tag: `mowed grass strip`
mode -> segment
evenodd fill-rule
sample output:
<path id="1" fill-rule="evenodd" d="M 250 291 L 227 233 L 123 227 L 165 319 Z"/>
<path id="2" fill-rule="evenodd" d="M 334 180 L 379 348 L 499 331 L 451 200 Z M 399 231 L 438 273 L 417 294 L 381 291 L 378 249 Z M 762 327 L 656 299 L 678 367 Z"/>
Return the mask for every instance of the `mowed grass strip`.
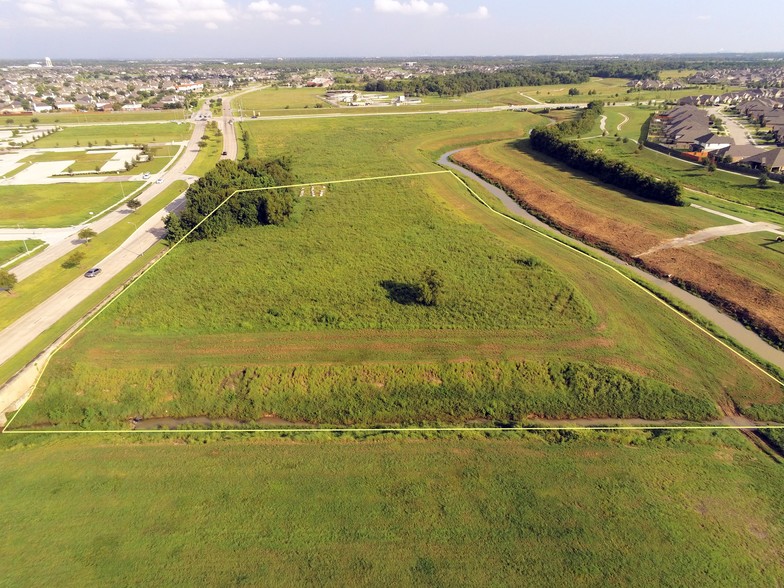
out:
<path id="1" fill-rule="evenodd" d="M 14 227 L 18 226 L 31 228 L 72 226 L 88 220 L 91 212 L 97 213 L 117 202 L 141 186 L 141 182 L 126 181 L 121 184 L 117 182 L 80 183 L 76 182 L 68 182 L 19 186 L 0 186 L 0 208 L 3 212 L 0 227 Z"/>
<path id="2" fill-rule="evenodd" d="M 167 123 L 146 124 L 142 123 L 130 124 L 116 125 L 87 125 L 76 127 L 66 127 L 61 130 L 40 139 L 29 145 L 37 148 L 81 146 L 86 147 L 91 143 L 96 146 L 106 146 L 107 141 L 113 145 L 122 144 L 136 144 L 157 143 L 188 140 L 193 129 L 190 124 Z"/>
<path id="3" fill-rule="evenodd" d="M 20 240 L 14 241 L 0 241 L 0 264 L 4 263 L 41 245 L 43 241 L 32 239 L 28 239 L 25 241 Z"/>
<path id="4" fill-rule="evenodd" d="M 298 438 L 294 441 L 248 438 L 194 442 L 146 437 L 134 439 L 2 436 L 5 480 L 0 489 L 6 515 L 0 545 L 10 565 L 3 573 L 8 585 L 170 585 L 200 583 L 207 585 L 340 585 L 377 586 L 395 577 L 403 585 L 526 585 L 546 576 L 548 585 L 569 587 L 599 584 L 775 586 L 784 582 L 783 469 L 765 458 L 737 432 L 720 434 L 694 433 L 609 435 L 600 433 L 521 435 L 503 432 L 504 438 L 481 439 L 479 434 L 426 439 L 378 434 L 363 441 Z"/>

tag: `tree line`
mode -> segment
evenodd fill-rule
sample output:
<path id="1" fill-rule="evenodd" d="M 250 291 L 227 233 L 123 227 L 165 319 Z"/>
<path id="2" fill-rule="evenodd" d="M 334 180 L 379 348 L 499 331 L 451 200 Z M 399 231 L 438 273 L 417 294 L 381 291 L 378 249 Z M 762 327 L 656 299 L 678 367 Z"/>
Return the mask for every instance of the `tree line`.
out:
<path id="1" fill-rule="evenodd" d="M 631 192 L 641 197 L 667 204 L 681 206 L 685 205 L 679 184 L 672 180 L 660 180 L 649 174 L 642 172 L 623 162 L 610 159 L 599 153 L 594 153 L 565 137 L 581 133 L 591 129 L 602 112 L 602 103 L 592 102 L 575 119 L 547 127 L 532 130 L 530 134 L 530 145 L 534 149 L 567 164 L 571 167 L 596 177 L 606 183 Z"/>
<path id="2" fill-rule="evenodd" d="M 265 161 L 258 159 L 246 159 L 241 161 L 223 160 L 190 187 L 186 193 L 186 206 L 181 216 L 173 213 L 166 217 L 167 240 L 171 243 L 177 242 L 236 190 L 268 187 L 292 184 L 294 179 L 288 157 Z M 192 233 L 189 238 L 194 240 L 217 237 L 238 226 L 252 226 L 284 223 L 291 213 L 293 206 L 293 196 L 288 188 L 238 193 Z"/>
<path id="3" fill-rule="evenodd" d="M 534 66 L 532 67 L 520 67 L 491 72 L 477 71 L 469 71 L 439 75 L 431 75 L 406 79 L 385 80 L 381 79 L 368 82 L 365 86 L 365 91 L 386 92 L 394 92 L 411 96 L 437 95 L 442 96 L 456 96 L 471 92 L 500 88 L 523 86 L 537 86 L 553 84 L 574 84 L 588 82 L 589 74 L 585 72 L 565 71 L 545 66 Z"/>

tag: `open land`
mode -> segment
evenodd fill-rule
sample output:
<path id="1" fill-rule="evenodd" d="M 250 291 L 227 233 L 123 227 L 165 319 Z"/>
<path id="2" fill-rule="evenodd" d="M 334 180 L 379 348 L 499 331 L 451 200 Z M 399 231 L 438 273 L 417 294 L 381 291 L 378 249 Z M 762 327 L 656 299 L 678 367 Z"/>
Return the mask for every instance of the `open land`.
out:
<path id="1" fill-rule="evenodd" d="M 663 414 L 698 419 L 714 417 L 716 403 L 724 404 L 728 396 L 739 405 L 781 402 L 782 389 L 608 270 L 586 265 L 585 259 L 488 213 L 449 175 L 328 186 L 324 198 L 298 197 L 294 218 L 287 226 L 240 230 L 215 240 L 191 243 L 174 250 L 55 358 L 38 390 L 13 425 L 80 425 L 86 428 L 120 426 L 130 416 L 233 416 L 246 420 L 283 412 L 289 420 L 340 423 L 463 421 L 475 417 L 518 419 L 534 413 L 547 416 Z M 254 139 L 254 147 L 264 158 L 295 153 L 294 166 L 304 182 L 430 170 L 435 156 L 451 147 L 506 135 L 519 136 L 542 119 L 523 113 L 490 113 L 455 117 L 431 116 L 336 120 L 244 123 Z M 446 302 L 437 308 L 411 304 L 407 294 L 426 257 L 445 277 Z M 432 349 L 411 363 L 411 353 L 394 348 L 394 336 L 411 331 L 432 342 Z M 479 390 L 529 390 L 495 410 Z M 676 227 L 696 228 L 709 224 L 702 211 L 685 210 Z M 436 390 L 457 400 L 452 415 L 426 400 Z M 473 332 L 488 329 L 504 343 L 495 348 Z M 381 411 L 389 398 L 398 399 L 400 410 Z M 339 345 L 309 333 L 334 333 Z M 290 354 L 268 351 L 289 343 Z M 326 356 L 335 370 L 317 366 Z M 613 382 L 614 397 L 600 381 Z M 467 365 L 454 368 L 456 358 Z"/>
<path id="2" fill-rule="evenodd" d="M 293 439 L 230 438 L 189 444 L 180 439 L 51 438 L 3 436 L 0 452 L 5 478 L 0 494 L 7 513 L 0 545 L 8 563 L 3 579 L 10 585 L 156 584 L 259 585 L 379 585 L 393 577 L 404 585 L 511 585 L 546 577 L 551 586 L 590 586 L 599 583 L 637 585 L 655 580 L 672 585 L 776 585 L 784 582 L 784 535 L 781 466 L 765 458 L 739 434 L 667 433 L 505 435 L 488 439 L 467 432 L 463 438 L 386 438 L 382 433 L 361 441 L 301 437 Z"/>
<path id="3" fill-rule="evenodd" d="M 172 122 L 161 124 L 132 124 L 128 123 L 116 125 L 82 125 L 74 127 L 68 127 L 37 140 L 31 145 L 38 148 L 53 147 L 87 146 L 89 142 L 97 146 L 127 144 L 162 143 L 187 140 L 190 136 L 192 129 L 191 124 L 181 124 Z"/>
<path id="4" fill-rule="evenodd" d="M 119 201 L 143 184 L 140 182 L 127 181 L 122 183 L 117 182 L 85 183 L 60 183 L 19 186 L 0 186 L 0 207 L 5 211 L 0 226 L 11 227 L 62 227 L 81 223 L 90 218 L 90 212 L 96 213 Z"/>

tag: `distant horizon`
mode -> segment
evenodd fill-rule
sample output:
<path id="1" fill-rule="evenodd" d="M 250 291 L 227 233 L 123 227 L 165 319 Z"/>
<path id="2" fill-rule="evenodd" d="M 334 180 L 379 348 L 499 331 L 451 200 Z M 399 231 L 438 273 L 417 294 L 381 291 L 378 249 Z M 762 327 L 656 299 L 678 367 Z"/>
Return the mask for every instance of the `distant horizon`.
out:
<path id="1" fill-rule="evenodd" d="M 66 65 L 63 61 L 116 62 L 208 62 L 227 63 L 228 65 L 243 64 L 249 65 L 255 62 L 293 61 L 297 60 L 310 61 L 340 61 L 363 60 L 371 61 L 394 60 L 448 60 L 471 59 L 477 60 L 530 59 L 542 60 L 549 59 L 617 59 L 718 58 L 752 57 L 780 59 L 784 62 L 784 51 L 739 51 L 735 52 L 712 52 L 698 53 L 692 52 L 670 53 L 618 53 L 522 54 L 463 54 L 423 55 L 413 54 L 365 55 L 331 55 L 317 56 L 313 55 L 291 56 L 216 56 L 130 57 L 97 57 L 75 56 L 25 56 L 13 58 L 0 58 L 0 64 L 9 65 L 42 63 L 46 57 L 51 59 L 54 67 Z"/>

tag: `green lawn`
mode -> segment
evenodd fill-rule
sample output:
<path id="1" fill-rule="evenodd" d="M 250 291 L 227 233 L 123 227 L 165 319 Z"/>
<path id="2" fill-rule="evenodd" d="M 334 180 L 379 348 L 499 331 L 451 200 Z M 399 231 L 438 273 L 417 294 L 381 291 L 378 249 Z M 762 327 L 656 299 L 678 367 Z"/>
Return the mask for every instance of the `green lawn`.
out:
<path id="1" fill-rule="evenodd" d="M 0 265 L 24 253 L 35 248 L 43 243 L 43 241 L 29 239 L 25 241 L 20 240 L 16 241 L 0 241 Z"/>
<path id="2" fill-rule="evenodd" d="M 190 136 L 193 128 L 190 124 L 169 123 L 151 124 L 139 123 L 140 124 L 107 125 L 87 125 L 76 127 L 66 127 L 61 130 L 40 139 L 29 145 L 37 148 L 82 146 L 88 147 L 89 142 L 96 146 L 106 146 L 107 140 L 111 145 L 124 144 L 135 144 L 158 143 L 187 140 Z"/>
<path id="3" fill-rule="evenodd" d="M 287 226 L 242 230 L 215 240 L 188 244 L 174 251 L 56 357 L 38 392 L 22 413 L 20 423 L 82 421 L 84 426 L 135 414 L 155 406 L 186 417 L 209 407 L 210 414 L 256 415 L 264 404 L 251 401 L 263 379 L 252 370 L 259 365 L 271 366 L 270 378 L 286 382 L 292 366 L 339 364 L 362 389 L 336 388 L 349 407 L 337 420 L 372 420 L 373 415 L 350 412 L 375 405 L 385 393 L 382 379 L 373 386 L 362 366 L 383 363 L 401 364 L 401 374 L 446 361 L 493 361 L 502 374 L 505 361 L 531 361 L 548 370 L 560 362 L 578 361 L 607 367 L 669 386 L 694 398 L 717 400 L 729 393 L 740 404 L 781 401 L 781 390 L 654 301 L 610 271 L 487 212 L 450 175 L 329 186 L 324 198 L 298 197 L 294 217 Z M 523 134 L 525 126 L 540 124 L 541 118 L 516 112 L 473 115 L 315 121 L 265 121 L 247 125 L 264 157 L 294 153 L 294 168 L 304 180 L 356 177 L 432 169 L 433 154 L 457 144 L 484 141 L 491 135 Z M 428 264 L 442 272 L 445 282 L 444 304 L 434 308 L 404 303 L 400 297 Z M 423 421 L 434 416 L 421 407 L 428 397 L 420 394 L 414 401 Z M 92 403 L 114 406 L 107 412 L 90 412 Z M 495 414 L 490 407 L 473 405 L 474 414 Z M 599 390 L 594 374 L 586 379 L 586 388 Z M 534 380 L 523 374 L 520 386 Z M 703 222 L 699 214 L 685 222 Z M 402 367 L 412 361 L 420 367 Z M 460 408 L 454 418 L 467 414 Z"/>
<path id="4" fill-rule="evenodd" d="M 64 183 L 16 186 L 0 186 L 0 209 L 4 213 L 0 225 L 6 227 L 61 227 L 75 225 L 90 219 L 90 212 L 98 213 L 141 186 L 139 182 L 102 182 L 100 183 Z"/>
<path id="5" fill-rule="evenodd" d="M 201 443 L 144 438 L 128 442 L 108 438 L 2 439 L 3 482 L 0 492 L 5 514 L 0 549 L 9 563 L 3 571 L 5 585 L 94 585 L 379 586 L 394 578 L 397 585 L 468 586 L 546 584 L 567 587 L 606 585 L 773 586 L 784 583 L 784 503 L 781 492 L 784 470 L 751 447 L 740 434 L 630 434 L 508 435 L 500 438 L 378 438 L 364 441 L 231 439 Z"/>

